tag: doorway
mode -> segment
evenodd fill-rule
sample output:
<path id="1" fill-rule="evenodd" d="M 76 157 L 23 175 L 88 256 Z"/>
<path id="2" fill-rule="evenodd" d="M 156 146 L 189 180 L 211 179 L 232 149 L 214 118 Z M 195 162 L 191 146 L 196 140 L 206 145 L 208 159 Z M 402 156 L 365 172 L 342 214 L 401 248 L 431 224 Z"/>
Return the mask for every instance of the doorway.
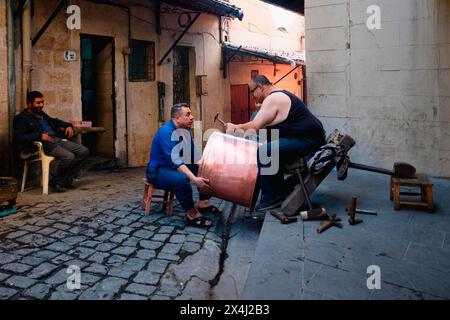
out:
<path id="1" fill-rule="evenodd" d="M 113 38 L 88 35 L 81 35 L 81 62 L 82 106 L 82 117 L 83 121 L 91 121 L 93 127 L 101 127 L 105 128 L 106 132 L 100 134 L 96 133 L 86 134 L 82 137 L 84 145 L 89 148 L 91 155 L 106 158 L 115 159 L 115 150 L 114 143 L 116 135 L 115 128 L 115 96 L 114 83 L 115 79 L 114 70 L 114 42 Z"/>
<path id="2" fill-rule="evenodd" d="M 255 101 L 253 97 L 250 93 L 249 87 L 246 83 L 241 85 L 231 85 L 231 122 L 235 124 L 240 124 L 248 122 L 252 113 L 256 110 L 255 105 Z"/>
<path id="3" fill-rule="evenodd" d="M 190 86 L 189 51 L 189 47 L 175 47 L 173 54 L 173 104 L 182 103 L 190 103 Z"/>

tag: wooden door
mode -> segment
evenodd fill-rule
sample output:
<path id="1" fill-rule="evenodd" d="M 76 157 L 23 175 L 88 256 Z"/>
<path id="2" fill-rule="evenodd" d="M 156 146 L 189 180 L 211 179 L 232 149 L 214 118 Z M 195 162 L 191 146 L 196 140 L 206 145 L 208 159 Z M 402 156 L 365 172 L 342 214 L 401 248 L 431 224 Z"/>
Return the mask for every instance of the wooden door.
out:
<path id="1" fill-rule="evenodd" d="M 243 85 L 231 85 L 231 122 L 235 124 L 247 123 L 250 115 L 249 102 L 249 88 L 247 84 Z"/>

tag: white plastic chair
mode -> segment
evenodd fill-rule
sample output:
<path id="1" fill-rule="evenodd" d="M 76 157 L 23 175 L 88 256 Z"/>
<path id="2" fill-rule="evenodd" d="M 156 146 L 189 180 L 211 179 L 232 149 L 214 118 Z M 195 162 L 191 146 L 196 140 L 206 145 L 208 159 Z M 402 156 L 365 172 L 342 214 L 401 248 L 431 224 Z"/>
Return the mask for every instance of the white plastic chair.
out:
<path id="1" fill-rule="evenodd" d="M 48 191 L 50 170 L 50 163 L 55 159 L 54 157 L 45 155 L 43 148 L 43 144 L 40 142 L 33 142 L 38 148 L 37 152 L 31 153 L 22 152 L 20 155 L 25 162 L 22 180 L 21 192 L 24 192 L 28 170 L 28 167 L 30 163 L 41 161 L 41 185 L 43 189 L 42 194 L 44 195 L 48 195 Z"/>

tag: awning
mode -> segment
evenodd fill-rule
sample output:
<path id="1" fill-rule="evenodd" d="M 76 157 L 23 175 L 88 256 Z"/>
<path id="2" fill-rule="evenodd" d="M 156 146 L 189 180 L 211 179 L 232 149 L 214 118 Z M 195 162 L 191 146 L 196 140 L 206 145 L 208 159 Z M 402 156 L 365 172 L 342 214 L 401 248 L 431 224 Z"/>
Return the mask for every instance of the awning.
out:
<path id="1" fill-rule="evenodd" d="M 263 1 L 283 8 L 292 11 L 302 14 L 304 14 L 304 0 L 261 0 Z"/>
<path id="2" fill-rule="evenodd" d="M 227 63 L 235 61 L 242 61 L 241 57 L 245 56 L 249 57 L 258 58 L 270 61 L 274 63 L 286 64 L 290 64 L 294 67 L 300 65 L 304 65 L 305 60 L 305 56 L 304 52 L 298 51 L 291 52 L 285 51 L 276 51 L 263 48 L 239 45 L 226 42 L 223 44 L 223 48 L 227 53 Z"/>
<path id="3" fill-rule="evenodd" d="M 172 5 L 186 9 L 192 10 L 196 12 L 204 12 L 212 14 L 219 16 L 225 16 L 235 18 L 242 20 L 244 15 L 243 10 L 239 8 L 226 2 L 219 0 L 161 0 L 161 2 L 167 3 Z"/>

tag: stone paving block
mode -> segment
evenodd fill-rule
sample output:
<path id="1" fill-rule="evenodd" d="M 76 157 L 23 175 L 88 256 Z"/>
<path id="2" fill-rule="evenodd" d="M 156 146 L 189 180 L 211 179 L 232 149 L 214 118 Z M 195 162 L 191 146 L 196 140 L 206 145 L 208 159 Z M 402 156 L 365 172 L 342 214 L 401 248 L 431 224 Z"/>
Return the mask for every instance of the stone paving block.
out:
<path id="1" fill-rule="evenodd" d="M 95 252 L 94 254 L 90 256 L 87 260 L 93 262 L 101 264 L 104 260 L 110 256 L 110 254 L 105 252 Z"/>
<path id="2" fill-rule="evenodd" d="M 74 258 L 65 254 L 61 254 L 63 255 L 60 255 L 53 259 L 51 261 L 56 264 L 61 264 L 65 262 L 69 261 L 73 259 Z"/>
<path id="3" fill-rule="evenodd" d="M 129 236 L 124 234 L 118 234 L 114 236 L 109 239 L 109 241 L 120 244 L 121 243 L 127 239 L 129 238 Z"/>
<path id="4" fill-rule="evenodd" d="M 180 295 L 182 293 L 181 288 L 180 288 L 177 286 L 168 285 L 170 286 L 161 286 L 159 290 L 155 293 L 158 295 L 167 296 L 173 299 Z"/>
<path id="5" fill-rule="evenodd" d="M 180 257 L 176 255 L 166 253 L 162 252 L 158 254 L 157 258 L 159 259 L 171 261 L 176 261 L 180 260 Z"/>
<path id="6" fill-rule="evenodd" d="M 0 300 L 4 300 L 9 299 L 14 296 L 14 295 L 18 293 L 18 291 L 14 289 L 10 288 L 8 288 L 0 287 Z"/>
<path id="7" fill-rule="evenodd" d="M 49 300 L 65 300 L 63 301 L 70 300 L 74 300 L 78 298 L 79 293 L 71 292 L 66 292 L 56 291 L 50 296 Z"/>
<path id="8" fill-rule="evenodd" d="M 81 246 L 89 248 L 93 248 L 99 245 L 100 243 L 99 241 L 87 240 L 89 241 L 85 241 L 79 244 L 81 245 Z"/>
<path id="9" fill-rule="evenodd" d="M 181 244 L 185 242 L 186 238 L 186 236 L 184 235 L 173 235 L 172 237 L 171 235 L 169 242 L 172 243 Z"/>
<path id="10" fill-rule="evenodd" d="M 109 224 L 102 225 L 102 229 L 113 232 L 115 235 L 115 229 L 116 231 L 119 227 L 116 225 L 111 223 Z"/>
<path id="11" fill-rule="evenodd" d="M 58 239 L 63 239 L 72 235 L 68 232 L 64 231 L 59 230 L 61 231 L 56 231 L 55 233 L 51 234 L 52 237 Z"/>
<path id="12" fill-rule="evenodd" d="M 68 268 L 71 267 L 77 267 L 81 269 L 82 269 L 89 265 L 89 263 L 85 261 L 76 259 L 72 259 L 74 260 L 70 260 L 64 263 L 64 266 Z"/>
<path id="13" fill-rule="evenodd" d="M 0 271 L 0 281 L 2 281 L 10 276 L 9 274 L 1 273 Z"/>
<path id="14" fill-rule="evenodd" d="M 130 225 L 134 223 L 136 221 L 133 219 L 131 219 L 127 217 L 127 218 L 120 219 L 116 221 L 115 222 L 114 224 L 120 227 L 121 226 L 128 226 L 132 227 Z"/>
<path id="15" fill-rule="evenodd" d="M 156 300 L 154 301 L 161 300 L 171 300 L 171 298 L 167 296 L 157 295 L 155 295 L 151 297 L 151 300 Z"/>
<path id="16" fill-rule="evenodd" d="M 156 252 L 154 250 L 150 250 L 142 249 L 138 251 L 136 256 L 139 258 L 146 260 L 149 260 L 155 257 L 156 256 Z"/>
<path id="17" fill-rule="evenodd" d="M 13 276 L 5 281 L 7 285 L 18 288 L 23 289 L 29 288 L 30 287 L 36 283 L 36 281 L 32 279 L 26 277 L 20 276 Z"/>
<path id="18" fill-rule="evenodd" d="M 28 231 L 20 230 L 18 231 L 12 232 L 7 235 L 6 238 L 7 239 L 13 239 L 23 236 L 27 234 L 29 234 L 29 232 Z"/>
<path id="19" fill-rule="evenodd" d="M 139 242 L 139 245 L 143 248 L 147 249 L 156 250 L 160 248 L 160 247 L 164 245 L 164 243 L 150 240 L 143 240 Z"/>
<path id="20" fill-rule="evenodd" d="M 119 298 L 119 300 L 131 301 L 144 300 L 148 300 L 148 298 L 143 296 L 133 294 L 123 293 Z"/>
<path id="21" fill-rule="evenodd" d="M 201 248 L 200 244 L 198 243 L 189 242 L 185 242 L 182 247 L 182 250 L 192 254 L 200 250 Z"/>
<path id="22" fill-rule="evenodd" d="M 141 229 L 144 225 L 143 223 L 139 222 L 135 222 L 131 224 L 128 226 L 135 229 Z"/>
<path id="23" fill-rule="evenodd" d="M 130 233 L 134 231 L 134 229 L 129 227 L 123 227 L 119 229 L 118 232 L 121 233 L 129 235 Z"/>
<path id="24" fill-rule="evenodd" d="M 38 279 L 48 275 L 58 268 L 57 266 L 46 262 L 36 267 L 33 270 L 27 274 L 27 277 L 34 279 Z"/>
<path id="25" fill-rule="evenodd" d="M 50 285 L 59 285 L 63 283 L 66 283 L 68 279 L 69 281 L 70 274 L 67 273 L 67 269 L 65 268 L 63 268 L 49 278 L 44 281 L 46 283 Z"/>
<path id="26" fill-rule="evenodd" d="M 169 263 L 169 261 L 157 259 L 155 259 L 151 261 L 150 262 L 148 265 L 147 270 L 152 272 L 159 273 L 163 274 Z"/>
<path id="27" fill-rule="evenodd" d="M 69 244 L 62 242 L 54 242 L 46 247 L 45 249 L 52 251 L 65 252 L 67 252 L 74 248 L 73 247 L 73 246 Z"/>
<path id="28" fill-rule="evenodd" d="M 201 229 L 197 227 L 187 226 L 185 229 L 186 232 L 190 234 L 194 233 L 195 234 L 205 235 L 208 231 L 204 229 Z"/>
<path id="29" fill-rule="evenodd" d="M 151 285 L 157 285 L 161 277 L 161 274 L 149 271 L 142 271 L 137 274 L 138 275 L 134 278 L 133 282 L 142 284 Z"/>
<path id="30" fill-rule="evenodd" d="M 140 221 L 147 225 L 148 224 L 154 223 L 154 222 L 159 220 L 160 219 L 166 215 L 162 214 L 156 213 L 158 214 L 153 214 L 149 216 L 144 216 L 138 221 Z"/>
<path id="31" fill-rule="evenodd" d="M 166 233 L 171 234 L 175 229 L 174 227 L 170 226 L 162 226 L 158 231 L 158 233 Z"/>
<path id="32" fill-rule="evenodd" d="M 155 286 L 145 285 L 134 283 L 130 285 L 124 290 L 131 293 L 141 295 L 147 297 L 148 297 L 155 292 L 156 288 Z"/>
<path id="33" fill-rule="evenodd" d="M 212 240 L 218 243 L 222 243 L 222 238 L 220 236 L 213 232 L 208 232 L 205 237 L 206 239 L 211 240 Z"/>
<path id="34" fill-rule="evenodd" d="M 20 260 L 20 263 L 23 263 L 32 266 L 36 266 L 40 264 L 45 261 L 45 259 L 37 257 L 31 255 L 26 257 L 25 257 Z"/>
<path id="35" fill-rule="evenodd" d="M 87 288 L 91 287 L 101 279 L 100 277 L 86 272 L 86 270 L 83 270 L 85 271 L 81 273 L 81 282 L 82 290 L 89 289 Z"/>
<path id="36" fill-rule="evenodd" d="M 135 237 L 136 237 L 148 240 L 149 239 L 154 235 L 154 232 L 147 230 L 138 230 L 132 235 Z M 159 241 L 165 241 L 163 240 L 156 240 Z"/>
<path id="37" fill-rule="evenodd" d="M 112 255 L 108 260 L 106 263 L 106 265 L 110 266 L 114 266 L 121 265 L 125 260 L 126 262 L 126 257 L 119 255 Z"/>
<path id="38" fill-rule="evenodd" d="M 300 300 L 336 300 L 335 298 L 329 297 L 324 295 L 310 290 L 304 289 L 302 289 Z"/>
<path id="39" fill-rule="evenodd" d="M 182 244 L 178 244 L 168 243 L 166 244 L 165 244 L 161 251 L 163 253 L 174 255 L 178 254 L 182 246 Z"/>
<path id="40" fill-rule="evenodd" d="M 37 232 L 43 235 L 48 235 L 52 234 L 58 230 L 56 229 L 51 227 L 48 227 L 44 228 L 38 231 Z"/>
<path id="41" fill-rule="evenodd" d="M 47 219 L 39 219 L 35 224 L 36 226 L 45 227 L 49 226 L 55 223 L 55 220 Z"/>
<path id="42" fill-rule="evenodd" d="M 43 251 L 38 251 L 33 254 L 35 256 L 46 259 L 50 259 L 54 258 L 62 253 L 48 250 L 41 250 Z"/>
<path id="43" fill-rule="evenodd" d="M 60 223 L 55 223 L 52 227 L 57 229 L 65 231 L 71 228 L 71 226 L 66 224 Z"/>
<path id="44" fill-rule="evenodd" d="M 78 247 L 68 252 L 69 255 L 82 259 L 85 259 L 91 255 L 95 252 L 96 252 L 94 249 L 81 247 Z"/>
<path id="45" fill-rule="evenodd" d="M 146 225 L 142 227 L 144 228 L 143 229 L 150 231 L 154 231 L 158 229 L 159 228 L 153 225 Z"/>
<path id="46" fill-rule="evenodd" d="M 191 234 L 187 236 L 186 240 L 190 242 L 202 243 L 204 238 L 204 236 L 202 235 L 195 234 Z"/>
<path id="47" fill-rule="evenodd" d="M 16 274 L 21 274 L 28 271 L 32 268 L 31 266 L 20 263 L 9 263 L 11 264 L 6 264 L 0 267 L 3 269 L 3 270 L 12 272 Z"/>
<path id="48" fill-rule="evenodd" d="M 92 264 L 92 265 L 85 269 L 85 271 L 91 273 L 104 275 L 108 273 L 109 269 L 106 266 L 98 264 Z"/>
<path id="49" fill-rule="evenodd" d="M 112 251 L 113 254 L 117 254 L 121 255 L 128 256 L 132 255 L 137 249 L 136 247 L 129 247 L 121 246 Z"/>
<path id="50" fill-rule="evenodd" d="M 68 230 L 71 233 L 76 235 L 80 235 L 82 232 L 86 230 L 86 228 L 84 227 L 79 226 L 75 226 Z"/>
<path id="51" fill-rule="evenodd" d="M 86 240 L 86 237 L 82 236 L 71 236 L 73 237 L 69 237 L 62 239 L 62 241 L 70 245 L 75 245 Z"/>
<path id="52" fill-rule="evenodd" d="M 155 234 L 152 238 L 153 241 L 157 241 L 164 242 L 170 237 L 170 234 L 161 234 L 157 233 L 159 234 Z"/>
<path id="53" fill-rule="evenodd" d="M 31 254 L 40 250 L 39 248 L 27 248 L 26 247 L 19 249 L 15 249 L 14 252 L 15 255 L 24 256 L 30 255 Z"/>
<path id="54" fill-rule="evenodd" d="M 41 227 L 33 225 L 25 225 L 21 227 L 21 229 L 26 231 L 33 232 L 37 232 L 42 229 Z"/>
<path id="55" fill-rule="evenodd" d="M 95 249 L 96 251 L 107 252 L 111 251 L 112 250 L 117 247 L 117 245 L 116 243 L 106 242 L 98 245 Z"/>
<path id="56" fill-rule="evenodd" d="M 51 286 L 42 283 L 38 283 L 32 287 L 24 291 L 23 290 L 23 295 L 37 299 L 41 300 L 45 298 L 50 291 L 51 287 Z"/>
<path id="57" fill-rule="evenodd" d="M 136 247 L 139 242 L 142 239 L 135 237 L 129 237 L 126 241 L 121 244 L 124 246 Z"/>
<path id="58" fill-rule="evenodd" d="M 93 288 L 89 289 L 82 294 L 79 298 L 81 300 L 109 300 L 113 298 L 119 291 L 121 287 L 127 283 L 127 280 L 119 278 L 113 277 L 107 277 L 100 282 L 96 284 Z"/>
<path id="59" fill-rule="evenodd" d="M 137 272 L 133 271 L 122 266 L 124 265 L 119 265 L 121 266 L 114 267 L 109 270 L 108 275 L 109 276 L 117 277 L 121 278 L 128 279 Z"/>
<path id="60" fill-rule="evenodd" d="M 111 238 L 114 234 L 112 232 L 108 231 L 107 231 L 95 238 L 95 240 L 102 242 L 107 240 Z"/>
<path id="61" fill-rule="evenodd" d="M 20 257 L 17 256 L 9 253 L 0 253 L 0 262 L 1 264 L 5 264 L 10 263 L 20 258 Z"/>

